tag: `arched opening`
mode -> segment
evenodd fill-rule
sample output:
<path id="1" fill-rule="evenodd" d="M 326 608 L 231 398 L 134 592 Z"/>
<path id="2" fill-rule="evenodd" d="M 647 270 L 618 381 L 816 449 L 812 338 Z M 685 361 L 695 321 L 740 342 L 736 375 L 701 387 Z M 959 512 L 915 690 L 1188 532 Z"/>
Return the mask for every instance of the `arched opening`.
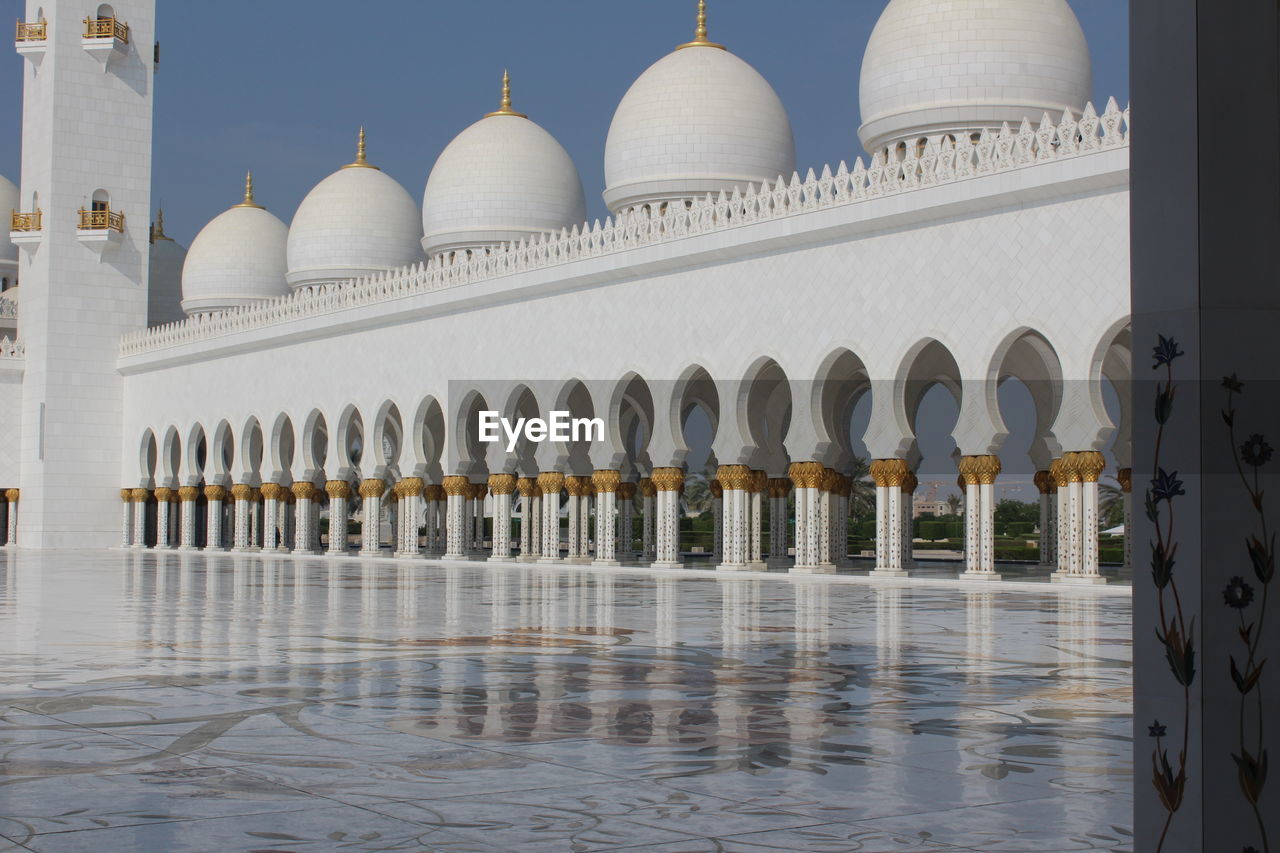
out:
<path id="1" fill-rule="evenodd" d="M 94 212 L 107 212 L 110 208 L 110 197 L 107 190 L 99 188 L 93 192 L 91 199 L 91 210 Z"/>
<path id="2" fill-rule="evenodd" d="M 97 9 L 96 16 L 97 20 L 102 21 L 110 20 L 115 18 L 115 11 L 112 5 L 108 4 L 100 4 Z"/>

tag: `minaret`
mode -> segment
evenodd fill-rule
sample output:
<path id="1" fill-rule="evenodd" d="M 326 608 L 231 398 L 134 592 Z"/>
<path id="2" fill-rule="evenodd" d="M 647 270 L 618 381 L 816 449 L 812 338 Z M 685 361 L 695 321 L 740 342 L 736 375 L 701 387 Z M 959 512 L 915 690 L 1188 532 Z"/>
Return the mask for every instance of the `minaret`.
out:
<path id="1" fill-rule="evenodd" d="M 23 243 L 19 262 L 24 294 L 18 323 L 27 350 L 22 394 L 18 546 L 25 548 L 81 548 L 107 546 L 118 541 L 119 488 L 144 485 L 136 456 L 122 460 L 122 384 L 116 365 L 120 335 L 146 326 L 154 71 L 155 0 L 114 0 L 109 7 L 77 0 L 27 0 L 25 21 L 46 20 L 44 42 L 18 42 L 24 61 L 22 207 L 43 210 L 43 228 L 37 240 Z"/>

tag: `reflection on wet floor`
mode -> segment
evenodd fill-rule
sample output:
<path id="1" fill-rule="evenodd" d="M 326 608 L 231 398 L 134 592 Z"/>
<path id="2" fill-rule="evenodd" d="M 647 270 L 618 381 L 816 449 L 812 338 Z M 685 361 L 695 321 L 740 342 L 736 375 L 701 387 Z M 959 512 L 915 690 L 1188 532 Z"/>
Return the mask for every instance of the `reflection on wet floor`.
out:
<path id="1" fill-rule="evenodd" d="M 0 553 L 0 850 L 243 850 L 1058 851 L 1131 849 L 1129 600 L 1077 588 L 1021 591 L 829 582 L 821 578 L 703 578 L 535 566 L 524 568 L 117 551 L 96 553 Z"/>

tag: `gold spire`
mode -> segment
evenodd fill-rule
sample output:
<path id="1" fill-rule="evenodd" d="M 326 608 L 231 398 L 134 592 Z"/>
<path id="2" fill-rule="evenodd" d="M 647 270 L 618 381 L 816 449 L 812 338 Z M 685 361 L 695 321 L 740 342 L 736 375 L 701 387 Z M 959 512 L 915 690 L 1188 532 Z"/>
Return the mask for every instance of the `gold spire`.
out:
<path id="1" fill-rule="evenodd" d="M 707 18 L 707 7 L 706 0 L 699 0 L 698 6 L 697 23 L 694 40 L 690 42 L 679 45 L 676 50 L 692 47 L 710 47 L 725 50 L 724 46 L 713 42 L 708 39 Z"/>
<path id="2" fill-rule="evenodd" d="M 512 116 L 516 117 L 527 118 L 525 114 L 513 110 L 512 105 L 510 81 L 510 76 L 508 71 L 504 69 L 502 95 L 499 110 L 489 113 L 484 117 L 499 116 Z"/>
<path id="3" fill-rule="evenodd" d="M 366 151 L 365 130 L 363 126 L 359 130 L 356 161 L 342 168 L 368 168 L 377 169 L 378 167 L 373 166 L 367 162 L 366 155 Z"/>
<path id="4" fill-rule="evenodd" d="M 261 205 L 257 204 L 254 199 L 253 178 L 252 172 L 250 171 L 246 175 L 245 190 L 245 194 L 243 202 L 234 207 L 241 208 L 264 209 Z"/>
<path id="5" fill-rule="evenodd" d="M 162 240 L 172 242 L 172 238 L 168 238 L 164 231 L 164 221 L 163 208 L 158 208 L 155 222 L 152 227 L 151 242 L 154 243 Z"/>

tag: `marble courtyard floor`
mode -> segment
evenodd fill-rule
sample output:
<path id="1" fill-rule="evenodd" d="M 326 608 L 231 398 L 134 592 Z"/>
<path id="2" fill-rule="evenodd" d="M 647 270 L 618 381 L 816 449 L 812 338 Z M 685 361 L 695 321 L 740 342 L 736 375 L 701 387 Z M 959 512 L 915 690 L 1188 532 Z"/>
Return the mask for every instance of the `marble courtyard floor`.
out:
<path id="1" fill-rule="evenodd" d="M 0 550 L 0 850 L 69 851 L 670 851 L 1007 851 L 1130 851 L 1130 602 L 1116 590 L 829 582 L 822 578 L 696 577 L 578 569 L 114 551 L 45 553 Z"/>

